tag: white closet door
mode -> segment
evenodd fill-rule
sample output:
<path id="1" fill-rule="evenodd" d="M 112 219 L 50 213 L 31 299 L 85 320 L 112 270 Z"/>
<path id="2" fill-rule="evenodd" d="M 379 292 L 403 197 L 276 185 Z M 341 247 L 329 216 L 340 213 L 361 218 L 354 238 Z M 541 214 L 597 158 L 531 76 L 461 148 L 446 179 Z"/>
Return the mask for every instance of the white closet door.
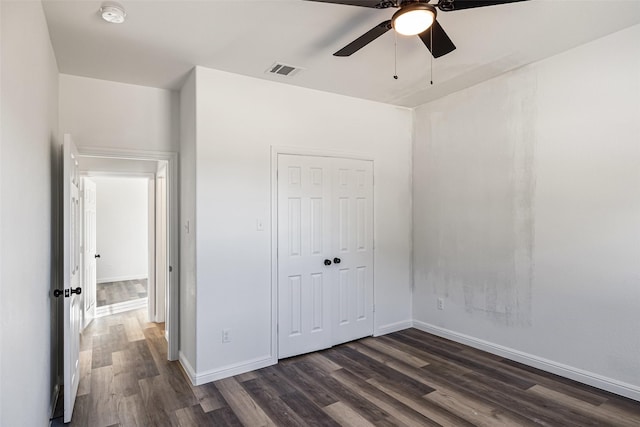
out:
<path id="1" fill-rule="evenodd" d="M 282 358 L 327 348 L 333 345 L 372 335 L 373 331 L 373 166 L 371 161 L 292 155 L 278 155 L 278 301 L 279 357 Z"/>
<path id="2" fill-rule="evenodd" d="M 330 229 L 331 163 L 329 158 L 286 155 L 278 155 L 278 331 L 279 357 L 283 358 L 332 346 L 331 291 L 334 271 L 333 265 L 324 265 L 325 259 L 333 258 L 331 248 L 332 238 Z"/>
<path id="3" fill-rule="evenodd" d="M 339 344 L 372 335 L 373 331 L 373 166 L 371 161 L 344 159 L 333 159 L 332 222 L 332 240 L 334 268 L 337 276 L 333 294 L 334 319 L 333 336 L 333 345 Z"/>

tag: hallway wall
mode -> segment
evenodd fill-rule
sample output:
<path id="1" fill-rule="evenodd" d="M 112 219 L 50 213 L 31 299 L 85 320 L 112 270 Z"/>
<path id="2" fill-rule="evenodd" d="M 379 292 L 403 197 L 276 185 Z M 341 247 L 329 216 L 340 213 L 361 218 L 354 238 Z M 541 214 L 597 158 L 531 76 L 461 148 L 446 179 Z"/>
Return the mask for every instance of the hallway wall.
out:
<path id="1" fill-rule="evenodd" d="M 1 73 L 0 153 L 0 263 L 0 426 L 48 426 L 53 390 L 57 381 L 56 344 L 58 336 L 56 315 L 61 301 L 51 296 L 51 290 L 57 286 L 57 250 L 58 214 L 57 191 L 61 142 L 58 136 L 58 72 L 41 3 L 34 1 L 1 1 L 0 6 Z"/>
<path id="2" fill-rule="evenodd" d="M 149 180 L 145 178 L 117 177 L 90 177 L 96 185 L 97 204 L 96 225 L 96 233 L 97 253 L 101 255 L 97 262 L 97 283 L 103 283 L 148 278 L 148 266 L 149 258 L 148 241 L 149 203 L 148 190 Z"/>

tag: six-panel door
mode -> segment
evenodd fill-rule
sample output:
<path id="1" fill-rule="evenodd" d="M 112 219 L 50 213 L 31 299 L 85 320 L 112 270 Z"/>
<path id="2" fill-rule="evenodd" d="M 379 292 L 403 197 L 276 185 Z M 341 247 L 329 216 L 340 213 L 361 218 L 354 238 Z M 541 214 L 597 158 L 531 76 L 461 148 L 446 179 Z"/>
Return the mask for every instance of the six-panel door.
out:
<path id="1" fill-rule="evenodd" d="M 372 162 L 368 161 L 310 156 L 278 155 L 278 330 L 279 358 L 314 351 L 373 334 L 373 177 Z"/>
<path id="2" fill-rule="evenodd" d="M 64 366 L 63 372 L 64 380 L 64 423 L 70 422 L 72 415 L 79 383 L 79 340 L 81 328 L 81 318 L 80 273 L 80 225 L 79 182 L 78 153 L 70 135 L 65 134 L 63 148 L 63 270 L 64 302 L 63 348 Z"/>
<path id="3" fill-rule="evenodd" d="M 373 335 L 373 175 L 372 162 L 368 161 L 334 158 L 332 162 L 333 166 L 332 223 L 333 251 L 341 262 L 334 266 L 336 277 L 333 289 L 334 324 L 333 329 L 333 345 Z"/>

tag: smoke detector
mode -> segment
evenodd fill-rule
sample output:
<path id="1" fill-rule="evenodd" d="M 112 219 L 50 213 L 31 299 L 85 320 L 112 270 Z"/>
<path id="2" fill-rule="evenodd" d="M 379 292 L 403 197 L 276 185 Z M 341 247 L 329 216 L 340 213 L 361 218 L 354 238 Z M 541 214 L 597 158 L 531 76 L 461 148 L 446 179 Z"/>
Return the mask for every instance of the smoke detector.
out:
<path id="1" fill-rule="evenodd" d="M 124 9 L 120 4 L 114 3 L 107 4 L 103 4 L 100 9 L 100 13 L 103 19 L 108 22 L 111 23 L 119 24 L 124 22 L 126 17 L 126 13 Z"/>

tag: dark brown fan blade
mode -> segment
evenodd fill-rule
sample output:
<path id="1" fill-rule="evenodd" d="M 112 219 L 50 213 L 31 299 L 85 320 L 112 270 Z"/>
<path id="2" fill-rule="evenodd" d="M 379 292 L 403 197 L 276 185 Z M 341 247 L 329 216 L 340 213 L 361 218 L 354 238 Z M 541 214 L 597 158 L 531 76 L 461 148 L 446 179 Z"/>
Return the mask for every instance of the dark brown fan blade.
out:
<path id="1" fill-rule="evenodd" d="M 378 25 L 367 32 L 352 42 L 332 55 L 342 57 L 351 55 L 362 48 L 382 35 L 391 29 L 391 21 L 389 20 Z"/>
<path id="2" fill-rule="evenodd" d="M 394 1 L 380 0 L 306 0 L 309 1 L 347 5 L 366 7 L 373 8 L 382 9 L 390 7 L 397 7 Z"/>
<path id="3" fill-rule="evenodd" d="M 451 52 L 456 49 L 456 47 L 442 27 L 436 19 L 429 29 L 418 35 L 425 45 L 431 52 L 435 59 Z"/>
<path id="4" fill-rule="evenodd" d="M 516 2 L 526 1 L 528 0 L 442 0 L 436 5 L 439 9 L 446 12 L 451 11 L 474 8 L 498 5 Z"/>

